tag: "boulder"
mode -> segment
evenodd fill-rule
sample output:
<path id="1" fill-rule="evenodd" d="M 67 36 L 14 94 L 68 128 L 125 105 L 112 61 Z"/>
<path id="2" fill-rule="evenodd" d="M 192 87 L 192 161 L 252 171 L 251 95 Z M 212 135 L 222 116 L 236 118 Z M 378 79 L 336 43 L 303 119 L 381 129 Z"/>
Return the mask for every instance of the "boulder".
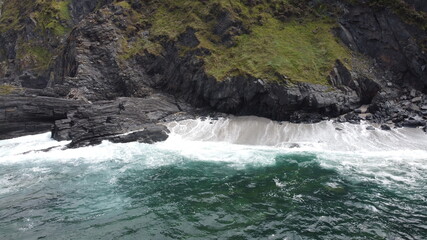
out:
<path id="1" fill-rule="evenodd" d="M 381 125 L 381 129 L 386 131 L 390 131 L 391 129 L 392 128 L 388 125 L 383 125 L 385 124 Z"/>
<path id="2" fill-rule="evenodd" d="M 407 127 L 413 128 L 417 127 L 426 126 L 426 121 L 422 120 L 406 120 L 402 122 L 402 126 Z"/>

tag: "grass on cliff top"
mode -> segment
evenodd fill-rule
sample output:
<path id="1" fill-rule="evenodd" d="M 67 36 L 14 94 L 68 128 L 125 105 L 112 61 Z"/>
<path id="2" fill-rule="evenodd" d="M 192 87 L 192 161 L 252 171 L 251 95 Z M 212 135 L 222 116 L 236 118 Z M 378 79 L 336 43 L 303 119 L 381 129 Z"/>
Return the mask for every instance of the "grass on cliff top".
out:
<path id="1" fill-rule="evenodd" d="M 21 0 L 17 1 L 13 0 L 5 0 L 2 9 L 2 15 L 0 18 L 0 32 L 5 32 L 11 30 L 21 30 L 24 26 L 23 22 L 28 18 L 32 20 L 36 23 L 38 29 L 44 31 L 48 30 L 58 36 L 64 36 L 70 29 L 67 22 L 71 20 L 69 5 L 72 0 Z"/>
<path id="2" fill-rule="evenodd" d="M 221 0 L 211 1 L 171 1 L 165 0 L 166 3 L 158 6 L 152 18 L 151 34 L 160 36 L 162 35 L 174 40 L 189 27 L 196 29 L 198 38 L 200 42 L 199 46 L 210 50 L 211 55 L 202 57 L 205 62 L 206 72 L 218 80 L 223 80 L 229 77 L 240 75 L 249 75 L 269 81 L 307 82 L 328 85 L 327 76 L 332 69 L 337 59 L 344 61 L 351 56 L 351 51 L 337 40 L 331 30 L 337 25 L 329 19 L 317 18 L 311 16 L 303 17 L 304 21 L 297 21 L 294 17 L 286 21 L 280 21 L 274 17 L 274 9 L 282 8 L 286 11 L 294 11 L 299 14 L 300 9 L 296 9 L 286 1 L 261 1 L 264 3 L 249 7 L 241 1 L 225 1 Z M 216 16 L 211 13 L 219 10 L 228 11 L 234 19 L 241 22 L 248 29 L 249 33 L 234 37 L 235 46 L 227 47 L 219 42 L 219 37 L 212 33 L 216 23 Z"/>
<path id="3" fill-rule="evenodd" d="M 250 34 L 243 35 L 236 37 L 236 46 L 229 48 L 219 45 L 211 44 L 208 48 L 212 51 L 212 55 L 206 57 L 205 60 L 207 73 L 220 80 L 224 79 L 230 76 L 237 75 L 248 74 L 258 78 L 269 80 L 278 81 L 286 80 L 292 82 L 307 82 L 328 85 L 327 76 L 333 68 L 337 58 L 343 61 L 350 57 L 350 51 L 337 40 L 332 33 L 331 29 L 335 25 L 326 21 L 316 21 L 312 20 L 302 23 L 295 21 L 284 23 L 274 19 L 270 19 L 264 26 L 255 26 Z"/>
<path id="4" fill-rule="evenodd" d="M 289 1 L 269 0 L 257 1 L 257 4 L 249 6 L 245 0 L 238 0 L 234 1 L 224 0 L 196 1 L 192 0 L 165 0 L 146 2 L 141 14 L 148 28 L 149 37 L 140 37 L 136 40 L 128 39 L 123 39 L 121 45 L 123 49 L 121 59 L 128 59 L 145 51 L 155 53 L 161 51 L 157 39 L 164 37 L 169 40 L 175 41 L 189 26 L 197 31 L 196 35 L 200 43 L 197 47 L 209 49 L 212 55 L 200 56 L 205 63 L 205 72 L 220 81 L 234 76 L 248 75 L 269 81 L 285 82 L 307 82 L 328 85 L 327 76 L 333 68 L 337 59 L 346 63 L 346 59 L 351 57 L 351 52 L 332 34 L 332 28 L 336 27 L 336 23 L 330 19 L 317 17 L 308 13 L 302 17 L 288 17 L 286 21 L 278 20 L 278 16 L 283 12 L 292 16 L 300 16 L 302 10 Z M 228 47 L 221 43 L 221 37 L 213 33 L 214 28 L 221 16 L 221 12 L 228 12 L 233 20 L 239 22 L 248 30 L 246 34 L 232 37 L 235 45 Z M 126 9 L 130 7 L 127 2 L 122 1 L 115 3 Z M 188 47 L 181 47 L 181 53 L 185 54 L 189 50 Z"/>
<path id="5" fill-rule="evenodd" d="M 277 0 L 257 1 L 257 4 L 251 7 L 245 4 L 247 0 L 195 0 L 164 0 L 160 1 L 152 1 L 155 2 L 147 5 L 154 10 L 154 14 L 150 17 L 149 21 L 152 25 L 151 30 L 153 35 L 165 35 L 174 40 L 189 26 L 199 31 L 210 32 L 216 23 L 216 18 L 223 12 L 227 12 L 236 20 L 242 22 L 245 26 L 249 27 L 258 21 L 258 17 L 270 17 L 278 9 L 284 9 L 283 11 L 295 12 L 296 13 L 302 10 L 296 8 L 287 0 Z"/>

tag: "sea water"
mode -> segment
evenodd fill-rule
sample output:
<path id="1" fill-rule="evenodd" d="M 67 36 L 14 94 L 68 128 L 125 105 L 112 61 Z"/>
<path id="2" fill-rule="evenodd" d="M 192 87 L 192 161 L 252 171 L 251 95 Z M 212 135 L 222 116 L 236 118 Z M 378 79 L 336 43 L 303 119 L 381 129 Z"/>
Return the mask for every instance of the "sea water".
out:
<path id="1" fill-rule="evenodd" d="M 328 121 L 315 124 L 281 123 L 254 117 L 234 117 L 227 119 L 189 120 L 169 123 L 170 136 L 167 141 L 151 145 L 139 143 L 115 144 L 105 141 L 101 145 L 74 149 L 63 149 L 68 142 L 57 142 L 51 139 L 49 133 L 0 141 L 0 239 L 383 239 L 427 239 L 427 135 L 419 129 L 366 130 L 366 125 L 338 124 Z"/>

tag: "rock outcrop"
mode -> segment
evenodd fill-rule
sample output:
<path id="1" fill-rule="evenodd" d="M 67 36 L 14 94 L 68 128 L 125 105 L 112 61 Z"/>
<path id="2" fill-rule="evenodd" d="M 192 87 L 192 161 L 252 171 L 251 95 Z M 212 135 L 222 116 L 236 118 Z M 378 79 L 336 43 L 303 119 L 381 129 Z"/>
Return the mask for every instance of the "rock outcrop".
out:
<path id="1" fill-rule="evenodd" d="M 331 78 L 335 87 L 307 83 L 285 84 L 273 83 L 247 75 L 232 77 L 227 80 L 219 81 L 205 73 L 204 68 L 204 62 L 199 57 L 209 53 L 200 48 L 180 55 L 179 45 L 190 47 L 200 44 L 193 30 L 188 30 L 178 37 L 178 42 L 165 42 L 163 46 L 164 51 L 158 55 L 147 53 L 128 60 L 121 59 L 120 52 L 122 38 L 127 38 L 126 31 L 126 10 L 118 6 L 110 5 L 108 9 L 86 19 L 74 29 L 57 64 L 56 82 L 57 91 L 65 95 L 72 89 L 80 89 L 90 101 L 94 101 L 106 99 L 113 99 L 120 96 L 135 97 L 141 97 L 146 96 L 157 90 L 172 94 L 177 98 L 182 99 L 196 107 L 208 107 L 215 111 L 241 115 L 255 115 L 278 120 L 309 121 L 318 121 L 325 117 L 335 117 L 350 111 L 371 100 L 379 90 L 379 85 L 374 80 L 363 77 L 354 77 L 339 61 L 336 68 L 331 70 Z"/>
<path id="2" fill-rule="evenodd" d="M 35 134 L 51 130 L 55 121 L 61 119 L 67 118 L 67 113 L 76 109 L 83 104 L 79 101 L 58 98 L 37 96 L 29 96 L 9 95 L 1 96 L 0 94 L 0 139 L 6 139 L 31 134 Z"/>
<path id="3" fill-rule="evenodd" d="M 88 104 L 80 106 L 76 111 L 70 111 L 67 117 L 56 121 L 52 134 L 52 137 L 57 140 L 72 140 L 68 147 L 79 147 L 89 145 L 98 144 L 105 140 L 109 140 L 113 142 L 124 142 L 137 141 L 147 143 L 152 143 L 166 140 L 168 131 L 166 127 L 160 124 L 168 119 L 171 120 L 185 115 L 187 118 L 189 113 L 184 111 L 192 111 L 192 108 L 183 103 L 178 103 L 173 97 L 163 94 L 154 94 L 145 98 L 128 98 L 124 97 L 109 101 L 99 101 L 94 104 Z"/>
<path id="4" fill-rule="evenodd" d="M 393 82 L 399 86 L 408 86 L 427 92 L 427 55 L 420 45 L 420 42 L 427 40 L 427 35 L 425 31 L 420 29 L 415 26 L 407 24 L 401 19 L 391 10 L 386 8 L 382 9 L 378 9 L 368 8 L 362 5 L 352 6 L 340 20 L 340 36 L 352 49 L 372 57 L 377 62 L 377 67 L 389 73 L 384 77 L 388 81 Z"/>

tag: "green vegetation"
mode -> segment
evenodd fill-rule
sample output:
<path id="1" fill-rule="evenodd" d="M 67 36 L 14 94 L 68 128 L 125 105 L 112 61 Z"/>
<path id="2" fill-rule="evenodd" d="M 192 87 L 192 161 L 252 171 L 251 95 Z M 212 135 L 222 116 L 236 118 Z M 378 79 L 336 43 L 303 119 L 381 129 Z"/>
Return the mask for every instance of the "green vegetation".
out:
<path id="1" fill-rule="evenodd" d="M 34 18 L 37 23 L 38 27 L 45 31 L 49 31 L 53 32 L 56 36 L 62 36 L 66 34 L 70 29 L 68 26 L 68 22 L 72 19 L 69 12 L 69 8 L 70 0 L 57 1 L 53 0 L 36 0 L 36 10 L 33 14 Z"/>
<path id="2" fill-rule="evenodd" d="M 212 54 L 205 59 L 207 72 L 218 79 L 223 79 L 231 75 L 249 74 L 255 77 L 270 80 L 289 80 L 292 82 L 308 82 L 322 84 L 327 84 L 327 77 L 334 65 L 336 60 L 339 59 L 343 61 L 350 56 L 350 51 L 337 41 L 331 32 L 331 28 L 335 25 L 324 20 L 318 21 L 310 20 L 306 22 L 302 23 L 295 21 L 284 23 L 274 19 L 270 19 L 264 26 L 257 26 L 252 29 L 252 33 L 236 37 L 236 46 L 229 48 L 219 45 L 211 45 Z"/>
<path id="3" fill-rule="evenodd" d="M 124 19 L 126 22 L 126 29 L 123 35 L 123 38 L 119 40 L 120 48 L 120 52 L 119 58 L 122 60 L 126 60 L 131 58 L 139 54 L 142 54 L 146 51 L 152 54 L 160 54 L 163 48 L 162 48 L 161 44 L 144 36 L 144 30 L 139 31 L 140 25 L 144 25 L 144 16 L 139 12 L 131 8 L 131 6 L 128 2 L 124 1 L 119 1 L 114 3 L 115 5 L 123 8 L 127 17 Z"/>
<path id="4" fill-rule="evenodd" d="M 12 86 L 13 85 L 9 85 L 3 84 L 5 85 L 0 85 L 0 95 L 5 95 L 10 94 L 16 90 L 16 87 Z"/>
<path id="5" fill-rule="evenodd" d="M 22 24 L 21 26 L 20 23 L 22 16 L 26 14 L 28 11 L 27 7 L 24 6 L 27 4 L 31 4 L 31 1 L 10 1 L 10 0 L 4 2 L 1 11 L 2 9 L 2 14 L 0 18 L 0 32 L 5 32 L 9 30 L 18 30 L 22 28 Z"/>
<path id="6" fill-rule="evenodd" d="M 129 43 L 127 39 L 122 39 L 120 43 L 122 52 L 123 53 L 119 56 L 122 60 L 126 60 L 146 51 L 152 54 L 160 54 L 162 50 L 162 46 L 158 43 L 155 43 L 147 39 L 143 38 L 140 38 L 133 42 L 130 42 Z"/>
<path id="7" fill-rule="evenodd" d="M 159 55 L 162 51 L 161 42 L 175 40 L 189 27 L 195 29 L 197 37 L 200 42 L 198 48 L 208 49 L 212 54 L 200 57 L 204 60 L 207 73 L 220 80 L 237 75 L 248 75 L 272 81 L 309 82 L 327 84 L 326 77 L 337 59 L 344 61 L 351 53 L 337 41 L 330 30 L 336 25 L 331 20 L 318 16 L 319 9 L 306 7 L 305 1 L 283 0 L 255 1 L 251 4 L 244 0 L 212 0 L 208 1 L 196 0 L 157 0 L 140 2 L 144 5 L 137 9 L 132 9 L 132 0 L 128 1 L 116 1 L 114 4 L 123 8 L 127 17 L 127 21 L 123 39 L 120 40 L 121 53 L 120 58 L 125 60 L 147 52 Z M 23 16 L 30 16 L 40 31 L 62 37 L 70 30 L 69 25 L 71 18 L 69 8 L 70 0 L 28 0 L 18 1 L 6 0 L 3 14 L 0 19 L 1 31 L 21 28 Z M 21 45 L 18 51 L 18 58 L 27 66 L 42 70 L 48 67 L 52 54 L 35 43 L 20 41 Z M 223 44 L 219 35 L 214 34 L 214 30 L 224 13 L 241 28 L 241 32 L 232 34 L 232 46 Z M 181 45 L 181 54 L 193 50 Z"/>
<path id="8" fill-rule="evenodd" d="M 70 30 L 71 22 L 71 17 L 69 7 L 71 0 L 5 0 L 2 7 L 2 14 L 0 18 L 0 33 L 12 31 L 16 33 L 16 57 L 19 62 L 19 67 L 28 69 L 44 71 L 48 68 L 53 55 L 50 43 L 58 43 L 60 38 L 65 36 Z M 33 22 L 35 28 L 31 34 L 26 33 L 24 28 L 29 26 L 28 21 Z"/>
<path id="9" fill-rule="evenodd" d="M 24 26 L 25 18 L 30 18 L 36 25 L 39 30 L 46 31 L 50 31 L 58 36 L 62 36 L 71 29 L 69 27 L 69 22 L 71 19 L 69 8 L 70 0 L 22 0 L 18 1 L 10 0 L 5 0 L 3 7 L 3 12 L 0 18 L 0 32 L 5 32 L 11 30 L 20 31 Z"/>
<path id="10" fill-rule="evenodd" d="M 162 44 L 168 41 L 174 41 L 189 28 L 193 28 L 200 43 L 196 48 L 208 49 L 211 55 L 200 56 L 205 63 L 206 72 L 219 80 L 238 75 L 249 75 L 271 81 L 304 82 L 327 84 L 326 77 L 337 59 L 345 63 L 352 53 L 336 39 L 331 30 L 337 25 L 325 15 L 335 10 L 320 1 L 313 1 L 307 5 L 308 0 L 261 0 L 257 1 L 237 0 L 149 0 L 145 1 L 129 0 L 118 0 L 113 3 L 123 8 L 127 17 L 127 21 L 124 36 L 120 41 L 120 59 L 125 60 L 144 53 L 159 54 L 163 51 Z M 70 30 L 71 20 L 69 5 L 71 0 L 4 0 L 0 22 L 0 33 L 12 30 L 19 31 L 23 29 L 25 22 L 31 19 L 40 33 L 41 41 L 53 37 L 57 38 L 65 36 Z M 41 42 L 31 42 L 27 39 L 19 39 L 17 50 L 18 58 L 27 66 L 42 70 L 48 67 L 52 55 Z M 375 8 L 389 8 L 397 14 L 405 21 L 427 30 L 427 17 L 425 13 L 416 11 L 402 0 L 373 0 L 368 3 Z M 215 33 L 216 26 L 222 21 L 232 21 L 235 25 L 236 31 L 229 33 L 231 44 L 224 44 L 222 33 Z M 184 55 L 189 51 L 195 50 L 181 45 L 180 53 Z M 345 0 L 352 3 L 359 3 L 361 0 Z M 138 10 L 131 8 L 139 4 Z M 224 14 L 228 14 L 228 19 L 224 20 Z"/>
<path id="11" fill-rule="evenodd" d="M 200 42 L 198 47 L 210 50 L 211 55 L 203 56 L 207 73 L 219 80 L 238 75 L 249 75 L 271 81 L 308 82 L 328 85 L 327 76 L 338 59 L 344 62 L 350 57 L 350 51 L 335 38 L 331 30 L 337 25 L 329 19 L 321 17 L 314 17 L 315 9 L 303 9 L 304 4 L 299 4 L 289 1 L 264 1 L 253 6 L 246 5 L 244 1 L 229 1 L 223 0 L 199 1 L 181 0 L 183 1 L 164 0 L 161 5 L 158 1 L 147 5 L 155 10 L 153 14 L 147 16 L 147 21 L 152 24 L 150 29 L 151 38 L 162 36 L 174 40 L 189 27 L 197 31 L 197 37 Z M 236 34 L 233 38 L 233 46 L 227 46 L 221 43 L 221 36 L 215 35 L 213 30 L 222 12 L 228 12 L 235 22 L 239 22 L 247 34 Z M 129 58 L 146 48 L 141 43 L 137 48 L 127 51 L 126 58 Z M 191 49 L 182 46 L 183 53 Z M 290 16 L 285 19 L 279 20 L 282 16 Z"/>
<path id="12" fill-rule="evenodd" d="M 21 48 L 17 50 L 17 56 L 19 60 L 23 63 L 23 65 L 34 69 L 35 70 L 46 70 L 49 66 L 50 62 L 52 58 L 53 57 L 51 52 L 44 48 L 36 44 L 29 42 L 31 43 L 27 43 L 21 44 Z"/>
<path id="13" fill-rule="evenodd" d="M 115 5 L 120 6 L 126 9 L 131 9 L 131 7 L 129 3 L 125 1 L 118 1 L 120 2 L 116 2 Z"/>

